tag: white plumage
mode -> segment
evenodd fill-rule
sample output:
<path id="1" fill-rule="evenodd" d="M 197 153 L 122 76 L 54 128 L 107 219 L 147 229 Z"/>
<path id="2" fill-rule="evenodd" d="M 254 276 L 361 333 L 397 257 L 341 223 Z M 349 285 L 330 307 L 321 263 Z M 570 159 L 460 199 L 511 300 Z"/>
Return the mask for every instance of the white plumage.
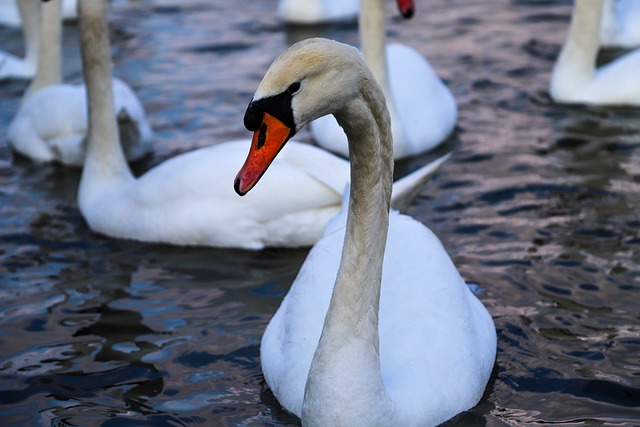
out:
<path id="1" fill-rule="evenodd" d="M 453 95 L 428 62 L 421 54 L 411 47 L 396 43 L 385 45 L 385 0 L 362 0 L 359 23 L 361 44 L 365 59 L 385 92 L 391 115 L 394 144 L 394 158 L 399 159 L 432 150 L 445 141 L 454 129 L 457 119 L 457 106 Z M 325 116 L 311 123 L 310 128 L 314 140 L 321 146 L 344 156 L 348 156 L 347 137 L 332 116 Z"/>
<path id="2" fill-rule="evenodd" d="M 570 103 L 600 105 L 627 105 L 636 106 L 640 105 L 640 49 L 630 52 L 603 66 L 596 69 L 596 62 L 599 46 L 600 25 L 603 8 L 603 0 L 577 0 L 575 2 L 567 37 L 552 71 L 550 83 L 550 94 L 554 101 L 561 103 Z"/>
<path id="3" fill-rule="evenodd" d="M 339 43 L 322 39 L 308 39 L 291 47 L 274 62 L 263 79 L 249 108 L 261 108 L 265 115 L 280 112 L 281 104 L 273 104 L 273 113 L 269 108 L 269 101 L 297 87 L 290 102 L 296 131 L 324 114 L 334 114 L 348 135 L 352 170 L 348 205 L 328 225 L 322 237 L 311 250 L 292 286 L 266 329 L 261 345 L 261 361 L 265 380 L 280 403 L 288 410 L 301 417 L 304 426 L 418 426 L 437 425 L 474 406 L 480 399 L 490 376 L 496 354 L 496 334 L 491 316 L 465 284 L 437 237 L 417 220 L 388 210 L 393 166 L 390 121 L 381 89 L 355 49 Z M 250 171 L 258 166 L 248 162 L 241 171 L 236 186 L 244 192 L 251 188 Z M 444 158 L 431 163 L 435 171 Z M 250 157 L 261 151 L 252 147 Z"/>

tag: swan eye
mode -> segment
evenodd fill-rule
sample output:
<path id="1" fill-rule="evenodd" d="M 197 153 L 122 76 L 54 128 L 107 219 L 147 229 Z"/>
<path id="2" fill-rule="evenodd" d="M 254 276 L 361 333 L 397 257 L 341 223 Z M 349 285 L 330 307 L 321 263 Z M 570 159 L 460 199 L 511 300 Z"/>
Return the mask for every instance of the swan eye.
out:
<path id="1" fill-rule="evenodd" d="M 288 87 L 287 91 L 289 94 L 293 94 L 297 92 L 300 88 L 300 82 L 295 82 Z"/>

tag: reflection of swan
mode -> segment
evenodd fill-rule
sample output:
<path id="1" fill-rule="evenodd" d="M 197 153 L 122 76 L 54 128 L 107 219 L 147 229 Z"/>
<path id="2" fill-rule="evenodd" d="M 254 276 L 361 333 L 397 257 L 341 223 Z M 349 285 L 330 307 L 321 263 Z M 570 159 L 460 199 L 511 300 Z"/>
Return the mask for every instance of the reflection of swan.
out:
<path id="1" fill-rule="evenodd" d="M 35 74 L 37 65 L 38 51 L 38 5 L 36 1 L 30 0 L 18 0 L 18 4 L 20 11 L 20 15 L 23 17 L 24 25 L 22 30 L 24 35 L 25 53 L 24 58 L 20 58 L 6 52 L 0 51 L 0 80 L 9 78 L 26 79 L 31 79 Z M 0 0 L 0 16 L 7 16 L 4 8 L 8 8 L 9 5 L 15 8 L 15 1 L 4 1 Z"/>
<path id="2" fill-rule="evenodd" d="M 0 25 L 15 27 L 19 27 L 24 24 L 25 16 L 20 10 L 20 2 L 28 3 L 26 2 L 35 3 L 33 0 L 0 0 Z M 76 8 L 77 0 L 63 0 L 62 15 L 64 19 L 76 19 Z"/>
<path id="3" fill-rule="evenodd" d="M 551 76 L 550 87 L 550 94 L 554 101 L 564 103 L 578 103 L 602 105 L 640 105 L 640 50 L 633 51 L 597 69 L 595 68 L 597 55 L 599 48 L 599 34 L 603 3 L 602 0 L 575 1 L 567 37 L 554 66 Z"/>
<path id="4" fill-rule="evenodd" d="M 331 222 L 320 241 L 313 247 L 285 299 L 269 324 L 262 340 L 261 355 L 264 376 L 273 393 L 285 408 L 301 417 L 304 425 L 394 425 L 436 425 L 475 405 L 482 396 L 493 366 L 496 348 L 495 328 L 489 314 L 468 288 L 435 235 L 412 218 L 393 212 L 389 218 L 389 201 L 393 165 L 389 118 L 382 92 L 356 50 L 346 45 L 322 39 L 309 39 L 293 46 L 276 60 L 267 72 L 245 114 L 245 123 L 262 141 L 262 146 L 253 145 L 245 164 L 237 175 L 235 187 L 239 195 L 248 192 L 289 137 L 318 116 L 333 113 L 348 135 L 352 169 L 348 210 Z"/>
<path id="5" fill-rule="evenodd" d="M 355 21 L 358 13 L 359 0 L 280 0 L 277 11 L 280 18 L 285 22 L 293 24 L 318 24 L 332 22 L 336 22 Z"/>
<path id="6" fill-rule="evenodd" d="M 36 76 L 29 87 L 20 107 L 9 127 L 8 137 L 13 149 L 19 153 L 39 162 L 57 162 L 68 165 L 81 166 L 84 161 L 85 146 L 84 141 L 87 132 L 86 91 L 84 85 L 61 84 L 61 36 L 60 1 L 56 0 L 43 3 L 39 1 L 26 0 L 40 6 L 36 12 L 40 15 L 39 34 L 39 58 Z M 118 110 L 126 157 L 131 161 L 142 157 L 151 151 L 152 131 L 144 115 L 143 107 L 131 89 L 122 81 L 113 79 L 113 89 L 115 93 L 114 109 Z"/>
<path id="7" fill-rule="evenodd" d="M 80 184 L 78 203 L 83 216 L 93 230 L 110 236 L 167 243 L 251 248 L 258 249 L 267 246 L 304 246 L 313 244 L 320 236 L 327 221 L 338 212 L 344 187 L 349 178 L 348 163 L 320 149 L 304 144 L 295 144 L 282 151 L 283 159 L 274 164 L 275 173 L 263 182 L 263 192 L 252 195 L 248 202 L 237 197 L 230 183 L 244 158 L 246 141 L 229 142 L 200 149 L 170 159 L 136 179 L 127 167 L 119 145 L 109 86 L 103 83 L 111 79 L 110 58 L 105 5 L 102 1 L 82 1 L 79 20 L 84 73 L 89 91 L 90 130 L 86 160 Z M 421 170 L 399 183 L 398 203 L 404 203 L 427 177 Z"/>
<path id="8" fill-rule="evenodd" d="M 601 45 L 608 47 L 624 47 L 628 48 L 640 46 L 640 2 L 637 0 L 605 0 L 600 35 Z"/>
<path id="9" fill-rule="evenodd" d="M 398 44 L 388 45 L 385 51 L 385 0 L 362 0 L 359 23 L 362 48 L 366 60 L 387 96 L 387 103 L 391 113 L 394 144 L 394 157 L 398 159 L 431 150 L 444 141 L 454 128 L 457 116 L 457 107 L 452 94 L 425 59 L 416 51 L 410 47 Z M 348 151 L 346 136 L 332 116 L 324 116 L 310 125 L 312 135 L 319 145 L 332 151 L 347 155 Z"/>

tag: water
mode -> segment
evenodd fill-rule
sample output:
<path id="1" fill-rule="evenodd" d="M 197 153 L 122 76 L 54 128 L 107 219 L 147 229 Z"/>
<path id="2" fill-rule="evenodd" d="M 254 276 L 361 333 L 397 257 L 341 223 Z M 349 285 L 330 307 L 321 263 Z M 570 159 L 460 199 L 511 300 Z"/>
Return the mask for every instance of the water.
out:
<path id="1" fill-rule="evenodd" d="M 391 21 L 389 35 L 422 51 L 451 87 L 461 108 L 458 129 L 444 149 L 455 149 L 455 155 L 419 196 L 409 211 L 439 235 L 461 272 L 493 314 L 499 337 L 496 368 L 481 404 L 450 424 L 468 426 L 591 425 L 614 426 L 640 425 L 640 232 L 640 114 L 637 110 L 557 106 L 547 96 L 548 74 L 565 35 L 571 3 L 566 1 L 432 0 L 422 3 L 412 22 Z M 10 154 L 3 131 L 0 141 L 0 411 L 3 426 L 89 426 L 296 425 L 297 419 L 285 413 L 265 387 L 259 365 L 260 336 L 303 261 L 307 250 L 268 250 L 261 252 L 174 247 L 108 239 L 89 232 L 74 202 L 79 172 L 54 166 L 38 166 Z M 197 147 L 245 136 L 241 116 L 268 64 L 293 40 L 317 33 L 356 43 L 355 27 L 343 26 L 294 32 L 277 23 L 274 0 L 225 2 L 150 0 L 112 2 L 115 74 L 130 83 L 142 99 L 157 135 L 155 157 L 134 166 L 137 174 L 173 155 Z M 7 128 L 25 85 L 19 81 L 0 85 L 0 128 Z M 65 77 L 75 82 L 80 76 L 76 28 L 65 27 Z M 0 28 L 1 48 L 20 53 L 20 32 Z M 402 163 L 398 173 L 423 165 L 433 154 Z M 608 59 L 621 52 L 606 52 Z"/>

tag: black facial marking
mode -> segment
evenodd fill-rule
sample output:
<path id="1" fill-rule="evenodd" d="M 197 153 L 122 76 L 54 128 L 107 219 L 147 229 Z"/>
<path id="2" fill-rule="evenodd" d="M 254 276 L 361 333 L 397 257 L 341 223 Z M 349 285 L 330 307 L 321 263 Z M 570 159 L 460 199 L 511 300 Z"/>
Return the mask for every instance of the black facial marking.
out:
<path id="1" fill-rule="evenodd" d="M 276 118 L 291 129 L 289 137 L 293 136 L 297 132 L 293 117 L 292 104 L 293 94 L 287 90 L 282 93 L 255 101 L 252 100 L 248 106 L 244 116 L 244 126 L 250 131 L 254 132 L 260 129 L 262 123 L 263 113 L 267 113 Z"/>
<path id="2" fill-rule="evenodd" d="M 265 144 L 266 138 L 266 134 L 267 128 L 266 124 L 262 124 L 258 137 L 257 143 L 257 147 L 255 148 L 259 149 Z"/>
<path id="3" fill-rule="evenodd" d="M 409 7 L 403 12 L 401 12 L 401 14 L 405 19 L 409 19 L 413 16 L 415 12 L 413 8 Z"/>

